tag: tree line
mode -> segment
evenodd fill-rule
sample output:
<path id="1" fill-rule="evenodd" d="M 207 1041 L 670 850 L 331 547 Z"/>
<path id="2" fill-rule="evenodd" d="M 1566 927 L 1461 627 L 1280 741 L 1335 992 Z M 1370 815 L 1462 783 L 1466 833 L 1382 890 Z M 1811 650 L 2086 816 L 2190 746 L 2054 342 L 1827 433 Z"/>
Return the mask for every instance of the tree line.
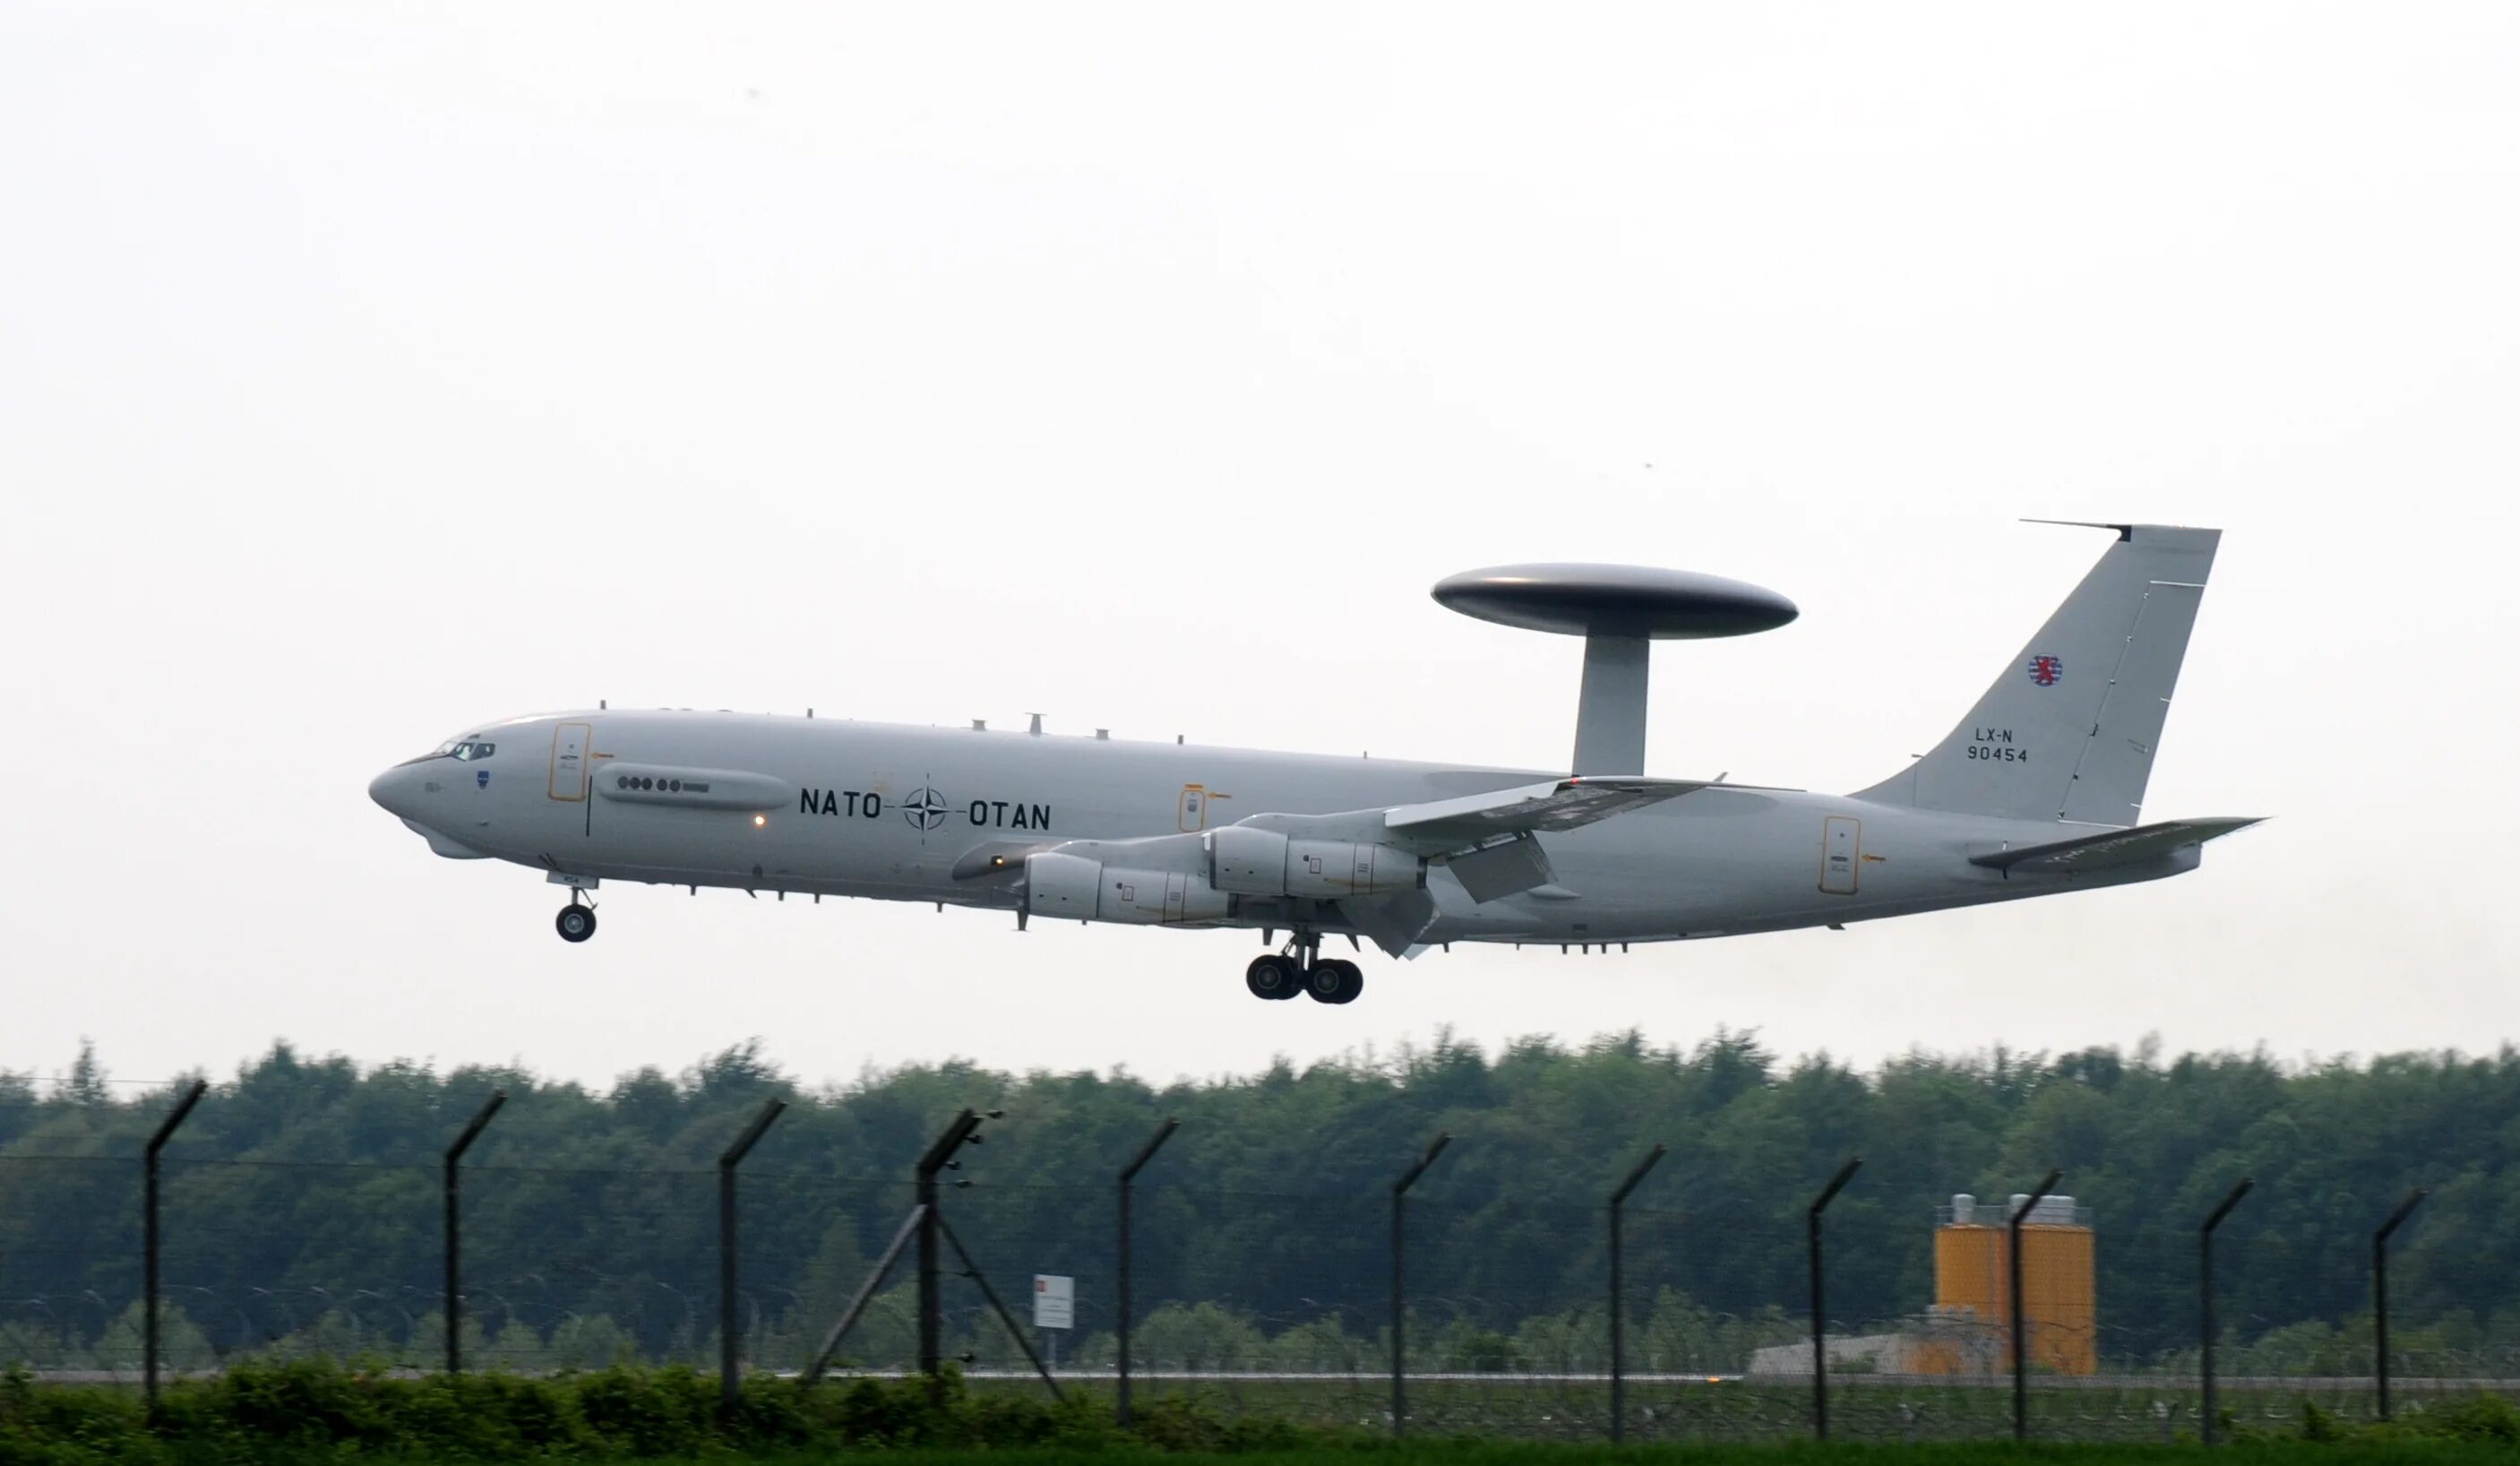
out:
<path id="1" fill-rule="evenodd" d="M 2056 1168 L 2096 1227 L 2102 1356 L 2154 1363 L 2194 1342 L 2196 1223 L 2243 1173 L 2258 1186 L 2220 1232 L 2218 1280 L 2230 1341 L 2274 1366 L 2360 1373 L 2371 1228 L 2413 1186 L 2432 1193 L 2398 1241 L 2391 1291 L 2408 1349 L 2476 1354 L 2520 1348 L 2520 1054 L 2419 1053 L 2280 1065 L 2265 1053 L 1910 1053 L 1862 1070 L 1821 1054 L 1781 1060 L 1752 1033 L 1722 1031 L 1685 1048 L 1620 1032 L 1576 1045 L 1530 1037 L 1492 1051 L 1452 1038 L 1232 1077 L 1153 1083 L 1123 1072 L 1008 1074 L 958 1061 L 871 1072 L 845 1083 L 806 1087 L 742 1044 L 671 1075 L 647 1068 L 596 1088 L 498 1067 L 361 1066 L 278 1045 L 213 1086 L 166 1153 L 166 1281 L 181 1351 L 431 1353 L 442 1335 L 438 1154 L 494 1088 L 511 1098 L 466 1161 L 467 1320 L 487 1356 L 539 1365 L 702 1355 L 717 1327 L 715 1158 L 770 1097 L 790 1105 L 742 1168 L 742 1327 L 765 1364 L 810 1351 L 904 1216 L 913 1161 L 958 1109 L 1001 1110 L 951 1174 L 944 1214 L 1017 1311 L 1035 1272 L 1076 1276 L 1079 1317 L 1069 1355 L 1107 1356 L 1112 1332 L 1114 1174 L 1167 1116 L 1183 1124 L 1139 1183 L 1135 1278 L 1146 1349 L 1277 1363 L 1372 1357 L 1387 1311 L 1390 1183 L 1439 1131 L 1454 1142 L 1410 1197 L 1413 1334 L 1429 1363 L 1490 1368 L 1596 1361 L 1604 1328 L 1605 1194 L 1651 1144 L 1669 1152 L 1628 1205 L 1627 1264 L 1635 1335 L 1676 1367 L 1738 1368 L 1748 1350 L 1792 1338 L 1806 1303 L 1803 1209 L 1839 1163 L 1860 1155 L 1864 1169 L 1827 1213 L 1832 1325 L 1895 1327 L 1932 1303 L 1935 1214 L 1956 1191 L 2002 1199 Z M 113 1084 L 86 1053 L 59 1084 L 0 1073 L 0 1355 L 110 1362 L 126 1345 L 139 1285 L 138 1154 L 172 1095 Z M 896 1272 L 852 1347 L 867 1358 L 908 1352 L 908 1273 Z M 995 1349 L 977 1294 L 955 1281 L 957 1347 Z"/>

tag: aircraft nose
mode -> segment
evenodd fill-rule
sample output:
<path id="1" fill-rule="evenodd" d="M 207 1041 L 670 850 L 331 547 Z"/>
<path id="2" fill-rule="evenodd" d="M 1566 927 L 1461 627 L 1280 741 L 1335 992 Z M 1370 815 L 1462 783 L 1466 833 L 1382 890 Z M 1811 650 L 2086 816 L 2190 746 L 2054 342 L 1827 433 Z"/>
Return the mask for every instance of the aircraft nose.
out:
<path id="1" fill-rule="evenodd" d="M 418 785 L 412 768 L 405 766 L 397 766 L 386 770 L 373 779 L 369 787 L 370 798 L 382 807 L 396 816 L 408 819 L 416 812 Z"/>

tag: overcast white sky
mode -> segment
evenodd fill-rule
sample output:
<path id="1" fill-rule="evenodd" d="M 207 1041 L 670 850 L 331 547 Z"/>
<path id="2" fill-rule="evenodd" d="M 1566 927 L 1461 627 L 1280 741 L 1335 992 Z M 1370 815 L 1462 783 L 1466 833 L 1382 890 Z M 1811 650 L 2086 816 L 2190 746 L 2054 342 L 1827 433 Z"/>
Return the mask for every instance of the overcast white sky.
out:
<path id="1" fill-rule="evenodd" d="M 1641 1030 L 1685 1044 L 1725 1024 L 1868 1063 L 1908 1046 L 2269 1045 L 2279 1055 L 2495 1043 L 2520 1032 L 2511 899 L 2514 481 L 2520 479 L 2520 9 L 2508 5 L 1702 6 L 317 6 L 16 1 L 0 9 L 0 762 L 11 782 L 0 870 L 0 1067 L 57 1073 L 88 1034 L 120 1077 L 227 1070 L 279 1036 L 365 1060 L 511 1061 L 594 1082 L 753 1036 L 808 1080 L 919 1058 L 1203 1076 L 1426 1036 Z M 974 716 L 1237 745 L 1556 765 L 1570 744 L 1578 646 L 1449 616 L 1424 594 L 1447 572 L 1523 558 L 1642 561 L 1749 577 L 1796 598 L 1801 621 L 1770 636 L 1657 651 L 1650 771 L 1845 790 L 1885 775 L 1958 717 L 2105 542 L 2021 516 L 2217 524 L 2228 530 L 2151 789 L 2152 814 L 2274 814 L 2178 882 L 1860 927 L 1583 957 L 1474 948 L 1370 971 L 1358 1005 L 1257 1004 L 1241 988 L 1250 937 L 1038 926 L 968 912 L 621 889 L 583 948 L 552 936 L 556 892 L 514 866 L 441 861 L 364 796 L 372 773 L 480 719 L 599 700 L 958 723 Z"/>

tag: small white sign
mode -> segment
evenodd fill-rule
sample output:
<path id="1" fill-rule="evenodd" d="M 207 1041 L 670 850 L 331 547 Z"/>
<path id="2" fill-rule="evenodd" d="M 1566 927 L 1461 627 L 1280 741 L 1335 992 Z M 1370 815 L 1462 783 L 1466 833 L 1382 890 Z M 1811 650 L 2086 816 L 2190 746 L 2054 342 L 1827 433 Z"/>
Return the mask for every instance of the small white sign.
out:
<path id="1" fill-rule="evenodd" d="M 1035 1275 L 1033 1299 L 1033 1323 L 1038 1329 L 1072 1329 L 1074 1314 L 1074 1280 L 1072 1276 Z"/>

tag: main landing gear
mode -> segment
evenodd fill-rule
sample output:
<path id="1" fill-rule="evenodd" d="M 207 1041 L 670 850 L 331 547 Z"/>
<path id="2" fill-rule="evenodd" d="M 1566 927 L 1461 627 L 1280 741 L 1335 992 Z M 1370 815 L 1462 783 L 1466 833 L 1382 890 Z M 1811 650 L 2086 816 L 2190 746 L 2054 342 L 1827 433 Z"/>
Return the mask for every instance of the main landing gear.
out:
<path id="1" fill-rule="evenodd" d="M 585 903 L 582 893 L 572 890 L 570 904 L 562 908 L 556 918 L 556 929 L 562 939 L 572 943 L 580 943 L 590 939 L 597 930 L 597 919 L 595 908 Z"/>
<path id="2" fill-rule="evenodd" d="M 1320 957 L 1318 934 L 1299 935 L 1288 953 L 1268 953 L 1252 960 L 1246 971 L 1246 985 L 1255 997 L 1279 1002 L 1305 993 L 1324 1004 L 1341 1005 L 1354 1001 L 1363 989 L 1364 976 L 1358 964 L 1342 959 Z"/>

